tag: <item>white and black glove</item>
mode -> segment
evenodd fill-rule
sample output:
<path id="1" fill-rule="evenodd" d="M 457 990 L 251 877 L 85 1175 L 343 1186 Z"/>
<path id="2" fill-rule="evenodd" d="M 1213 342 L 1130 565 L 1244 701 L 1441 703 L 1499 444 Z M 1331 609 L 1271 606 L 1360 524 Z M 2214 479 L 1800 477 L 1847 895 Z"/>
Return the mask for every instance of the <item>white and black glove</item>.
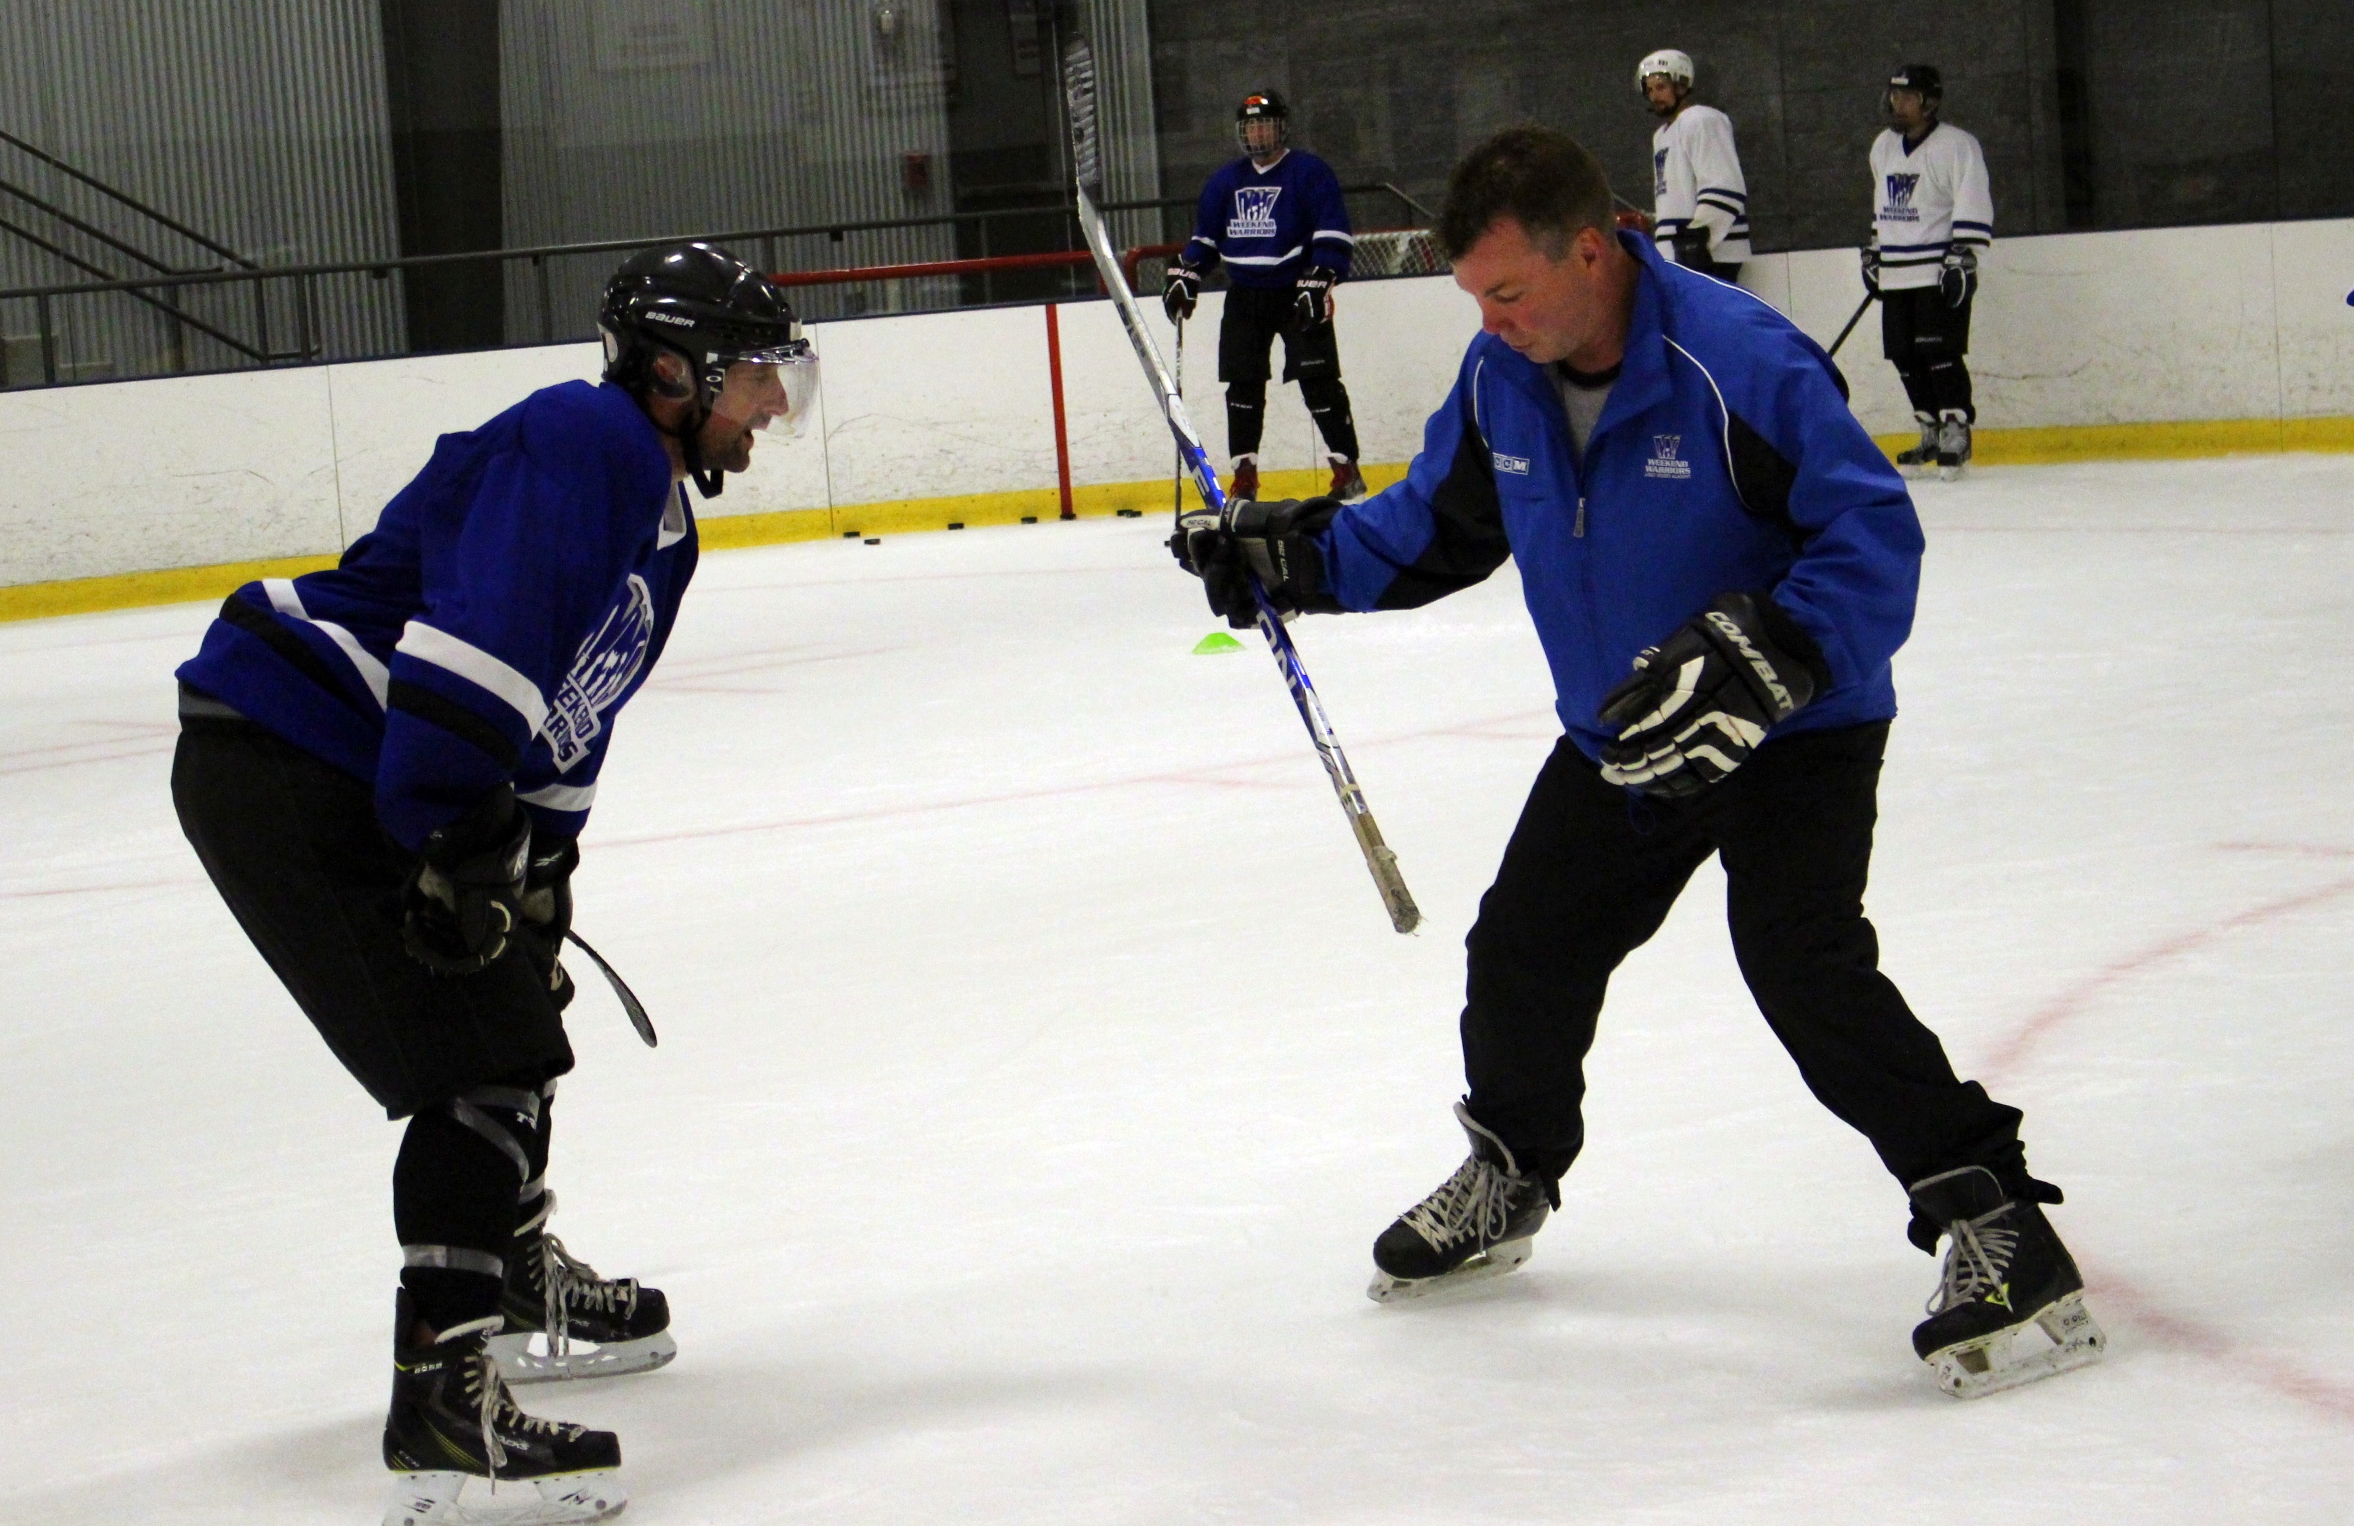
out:
<path id="1" fill-rule="evenodd" d="M 1295 326 L 1303 331 L 1323 326 L 1330 321 L 1332 310 L 1331 289 L 1340 282 L 1340 275 L 1331 268 L 1319 265 L 1310 265 L 1295 279 Z"/>
<path id="2" fill-rule="evenodd" d="M 1880 272 L 1881 262 L 1876 231 L 1869 240 L 1858 249 L 1862 279 L 1868 293 L 1876 297 L 1880 290 Z"/>
<path id="3" fill-rule="evenodd" d="M 1254 574 L 1280 615 L 1304 610 L 1337 611 L 1340 607 L 1325 585 L 1323 559 L 1312 538 L 1328 526 L 1341 507 L 1336 499 L 1318 498 L 1269 502 L 1230 500 L 1223 512 L 1202 508 L 1183 514 L 1168 545 L 1181 566 L 1201 579 L 1210 607 L 1236 629 L 1256 624 L 1258 609 L 1249 582 Z"/>
<path id="4" fill-rule="evenodd" d="M 1977 286 L 1977 254 L 1970 246 L 1958 242 L 1951 245 L 1942 261 L 1939 277 L 1939 289 L 1947 307 L 1959 308 L 1969 301 Z"/>
<path id="5" fill-rule="evenodd" d="M 1195 312 L 1202 284 L 1202 277 L 1199 271 L 1181 262 L 1171 262 L 1166 271 L 1163 298 L 1165 313 L 1173 324 L 1191 317 Z"/>
<path id="6" fill-rule="evenodd" d="M 521 919 L 516 931 L 528 956 L 546 979 L 553 1005 L 560 1011 L 568 1005 L 576 990 L 561 962 L 564 940 L 573 920 L 573 901 L 569 881 L 580 860 L 577 839 L 568 837 L 535 837 L 530 847 L 519 908 Z"/>
<path id="7" fill-rule="evenodd" d="M 510 785 L 500 784 L 465 815 L 430 832 L 402 890 L 404 950 L 437 975 L 476 974 L 502 957 L 511 946 L 521 915 L 531 836 L 530 817 L 517 804 Z"/>
<path id="8" fill-rule="evenodd" d="M 1598 713 L 1602 725 L 1618 735 L 1603 747 L 1601 776 L 1607 782 L 1665 798 L 1695 795 L 1734 772 L 1777 724 L 1795 714 L 1829 684 L 1829 673 L 1813 640 L 1765 594 L 1725 593 L 1714 599 L 1706 610 L 1634 660 L 1634 674 L 1611 691 Z"/>

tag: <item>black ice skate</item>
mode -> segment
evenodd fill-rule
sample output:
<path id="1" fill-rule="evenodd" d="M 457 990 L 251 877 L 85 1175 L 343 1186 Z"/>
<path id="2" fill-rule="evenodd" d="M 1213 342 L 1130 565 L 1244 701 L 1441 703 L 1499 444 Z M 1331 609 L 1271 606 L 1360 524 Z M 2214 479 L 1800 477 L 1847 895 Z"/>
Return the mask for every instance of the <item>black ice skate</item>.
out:
<path id="1" fill-rule="evenodd" d="M 450 1328 L 430 1345 L 411 1345 L 416 1315 L 405 1290 L 398 1299 L 394 1389 L 383 1438 L 383 1460 L 396 1476 L 383 1526 L 562 1526 L 605 1519 L 620 1512 L 628 1500 L 617 1475 L 621 1455 L 615 1434 L 525 1415 L 512 1401 L 485 1343 L 501 1324 L 497 1316 Z"/>
<path id="2" fill-rule="evenodd" d="M 545 1227 L 556 1206 L 553 1191 L 542 1191 L 538 1205 L 516 1232 L 515 1248 L 506 1259 L 506 1282 L 501 1304 L 505 1330 L 488 1343 L 507 1381 L 517 1383 L 622 1375 L 660 1368 L 676 1356 L 666 1299 L 660 1290 L 642 1287 L 635 1279 L 605 1279 L 572 1255 Z"/>
<path id="3" fill-rule="evenodd" d="M 1921 430 L 1921 437 L 1918 444 L 1899 453 L 1894 460 L 1901 473 L 1908 478 L 1920 476 L 1937 463 L 1940 433 L 1940 423 L 1933 417 L 1915 414 Z"/>
<path id="4" fill-rule="evenodd" d="M 1931 1316 L 1912 1333 L 1916 1349 L 1947 1393 L 1966 1399 L 1997 1392 L 2095 1362 L 2105 1349 L 2105 1335 L 2083 1305 L 2083 1278 L 2036 1203 L 2008 1196 L 1992 1172 L 1973 1165 L 1927 1178 L 1909 1188 L 1916 1213 L 1942 1226 L 1948 1242 L 1940 1286 L 1928 1307 Z"/>
<path id="5" fill-rule="evenodd" d="M 1472 1153 L 1451 1177 L 1420 1204 L 1408 1211 L 1377 1239 L 1373 1252 L 1378 1273 L 1366 1291 L 1377 1303 L 1419 1297 L 1438 1290 L 1510 1272 L 1530 1259 L 1534 1237 L 1557 1201 L 1551 1185 L 1521 1173 L 1510 1149 L 1458 1103 L 1454 1111 L 1470 1138 Z"/>
<path id="6" fill-rule="evenodd" d="M 1972 453 L 1972 425 L 1962 418 L 1949 416 L 1938 426 L 1935 455 L 1940 480 L 1953 481 L 1959 478 Z"/>

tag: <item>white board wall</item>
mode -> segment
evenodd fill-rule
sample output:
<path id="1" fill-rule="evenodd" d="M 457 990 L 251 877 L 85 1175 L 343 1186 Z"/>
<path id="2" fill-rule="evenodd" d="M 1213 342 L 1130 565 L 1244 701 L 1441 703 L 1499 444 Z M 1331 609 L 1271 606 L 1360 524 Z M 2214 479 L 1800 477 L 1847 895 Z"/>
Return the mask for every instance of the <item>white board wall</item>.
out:
<path id="1" fill-rule="evenodd" d="M 593 344 L 0 393 L 0 585 L 336 552 L 370 527 L 383 504 L 427 458 L 438 434 L 473 427 L 537 387 L 597 373 Z M 1984 427 L 2354 415 L 2354 220 L 2043 237 L 1999 243 L 1986 259 L 1970 354 Z M 824 367 L 819 416 L 805 438 L 762 440 L 752 469 L 700 512 L 714 517 L 1052 488 L 1056 478 L 1044 308 L 1022 307 L 881 318 L 812 326 Z M 1367 461 L 1410 459 L 1478 321 L 1475 306 L 1443 276 L 1345 286 L 1339 295 L 1343 366 Z M 1057 308 L 1074 483 L 1148 481 L 1171 472 L 1172 451 L 1110 303 L 1095 300 Z M 1828 344 L 1862 294 L 1850 249 L 1760 256 L 1743 282 Z M 1840 355 L 1860 418 L 1876 433 L 1902 432 L 1910 417 L 1869 313 Z M 1214 351 L 1221 297 L 1211 293 L 1188 328 L 1185 399 L 1221 462 L 1226 433 Z M 1295 386 L 1271 390 L 1262 465 L 1275 471 L 1315 466 L 1322 452 Z M 1151 303 L 1147 318 L 1169 356 L 1175 336 Z"/>

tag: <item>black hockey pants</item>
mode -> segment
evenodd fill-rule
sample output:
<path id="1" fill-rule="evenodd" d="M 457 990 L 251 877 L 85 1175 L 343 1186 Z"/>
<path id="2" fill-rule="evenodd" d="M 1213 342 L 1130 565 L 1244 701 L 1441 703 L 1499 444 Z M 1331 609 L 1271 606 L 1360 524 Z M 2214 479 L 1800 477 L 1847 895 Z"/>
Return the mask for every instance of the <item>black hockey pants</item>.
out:
<path id="1" fill-rule="evenodd" d="M 1261 446 L 1272 343 L 1280 333 L 1285 349 L 1284 381 L 1296 380 L 1329 452 L 1357 461 L 1359 446 L 1346 389 L 1341 380 L 1336 330 L 1330 321 L 1302 331 L 1295 327 L 1296 295 L 1292 290 L 1233 287 L 1226 294 L 1219 334 L 1219 379 L 1227 385 L 1228 444 L 1231 457 L 1257 453 Z"/>
<path id="2" fill-rule="evenodd" d="M 547 1082 L 572 1068 L 573 1055 L 543 975 L 518 949 L 474 976 L 437 977 L 409 956 L 400 944 L 401 888 L 412 861 L 377 825 L 370 787 L 244 720 L 185 716 L 171 779 L 182 828 L 231 912 L 341 1063 L 394 1118 L 410 1118 L 394 1173 L 394 1225 L 408 1263 L 402 1277 L 435 1329 L 494 1313 L 523 1194 L 544 1174 L 553 1115 Z"/>
<path id="3" fill-rule="evenodd" d="M 1652 937 L 1690 876 L 1712 852 L 1722 855 L 1734 951 L 1758 1006 L 1818 1100 L 1868 1138 L 1901 1184 L 1969 1163 L 1985 1164 L 2020 1191 L 2028 1179 L 2017 1131 L 2022 1115 L 1956 1078 L 1937 1037 L 1916 1018 L 1878 964 L 1877 938 L 1863 911 L 1886 722 L 1770 740 L 1726 781 L 1690 801 L 1654 800 L 1602 782 L 1598 768 L 1564 737 L 1539 775 L 1468 939 L 1468 1001 L 1461 1021 L 1471 1112 L 1537 1170 L 1558 1176 L 1582 1147 L 1583 1069 L 1610 976 L 1627 954 Z"/>
<path id="4" fill-rule="evenodd" d="M 1947 304 L 1940 289 L 1935 285 L 1881 293 L 1884 356 L 1895 364 L 1915 414 L 1934 418 L 1958 411 L 1969 422 L 1976 422 L 1972 386 L 1966 362 L 1974 290 L 1958 308 Z"/>

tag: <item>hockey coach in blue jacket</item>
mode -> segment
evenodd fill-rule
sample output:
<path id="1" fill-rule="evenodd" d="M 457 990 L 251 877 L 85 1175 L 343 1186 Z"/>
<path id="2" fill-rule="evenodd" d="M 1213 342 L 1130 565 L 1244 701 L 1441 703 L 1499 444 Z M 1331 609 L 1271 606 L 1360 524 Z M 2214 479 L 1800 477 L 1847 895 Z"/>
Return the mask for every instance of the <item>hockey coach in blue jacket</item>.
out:
<path id="1" fill-rule="evenodd" d="M 1949 1393 L 1980 1394 L 2092 1360 L 2101 1349 L 2076 1270 L 2041 1209 L 2061 1196 L 2028 1174 L 2016 1111 L 1956 1076 L 1939 1042 L 1878 967 L 1877 937 L 1862 911 L 1884 746 L 1896 705 L 1889 664 L 1913 622 L 1923 537 L 1903 482 L 1850 412 L 1838 370 L 1818 346 L 1748 292 L 1668 264 L 1638 235 L 1615 232 L 1610 188 L 1594 158 L 1560 133 L 1516 127 L 1477 147 L 1453 173 L 1440 232 L 1458 284 L 1478 300 L 1484 320 L 1404 482 L 1362 502 L 1239 502 L 1183 520 L 1172 547 L 1233 622 L 1251 623 L 1253 575 L 1281 608 L 1329 612 L 1413 608 L 1474 584 L 1512 557 L 1553 673 L 1564 735 L 1539 775 L 1470 935 L 1462 1034 L 1469 1094 L 1457 1108 L 1472 1154 L 1448 1180 L 1377 1239 L 1372 1297 L 1386 1302 L 1521 1265 L 1582 1145 L 1583 1068 L 1611 972 L 1656 930 L 1692 873 L 1713 854 L 1722 858 L 1734 948 L 1752 994 L 1818 1099 L 1868 1138 L 1909 1198 L 1914 1243 L 1950 1242 L 1938 1298 L 1914 1345 Z"/>

